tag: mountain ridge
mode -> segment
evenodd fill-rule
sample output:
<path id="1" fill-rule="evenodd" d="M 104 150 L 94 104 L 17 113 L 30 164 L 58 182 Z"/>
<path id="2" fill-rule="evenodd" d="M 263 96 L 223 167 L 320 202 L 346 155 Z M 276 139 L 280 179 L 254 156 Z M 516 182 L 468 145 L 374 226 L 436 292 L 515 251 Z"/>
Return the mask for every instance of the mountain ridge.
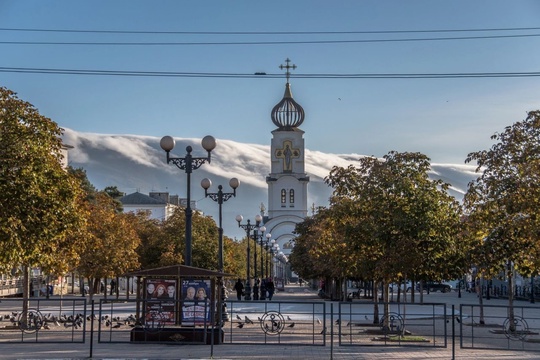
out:
<path id="1" fill-rule="evenodd" d="M 75 168 L 82 168 L 86 171 L 89 181 L 98 189 L 103 189 L 108 186 L 115 186 L 127 195 L 137 191 L 146 194 L 152 191 L 168 192 L 172 195 L 177 194 L 181 197 L 186 197 L 186 176 L 185 172 L 166 162 L 166 155 L 159 145 L 160 138 L 150 136 L 86 133 L 80 132 L 70 129 L 64 129 L 63 142 L 74 147 L 69 150 L 68 161 L 69 165 Z M 203 165 L 191 174 L 191 199 L 197 201 L 197 208 L 216 219 L 218 218 L 218 204 L 204 196 L 204 192 L 199 183 L 205 176 L 213 181 L 209 192 L 216 192 L 219 184 L 223 185 L 223 192 L 232 192 L 228 184 L 230 178 L 235 177 L 240 180 L 240 186 L 237 190 L 237 196 L 223 204 L 223 228 L 226 236 L 240 238 L 246 235 L 233 218 L 238 214 L 242 214 L 245 219 L 252 218 L 260 212 L 260 205 L 268 203 L 266 177 L 270 172 L 270 145 L 251 144 L 218 139 L 216 149 L 212 152 L 211 163 Z M 333 166 L 347 167 L 366 155 L 352 154 L 331 154 L 305 149 L 305 169 L 310 179 L 308 187 L 308 214 L 311 215 L 311 207 L 326 206 L 333 190 L 324 183 L 324 179 Z M 433 163 L 429 178 L 437 178 L 451 184 L 449 192 L 460 201 L 469 182 L 478 176 L 473 165 L 447 164 Z M 192 157 L 206 157 L 206 153 L 200 144 L 200 139 L 190 138 L 175 138 L 176 146 L 171 152 L 172 156 L 184 157 L 186 146 L 193 146 Z"/>

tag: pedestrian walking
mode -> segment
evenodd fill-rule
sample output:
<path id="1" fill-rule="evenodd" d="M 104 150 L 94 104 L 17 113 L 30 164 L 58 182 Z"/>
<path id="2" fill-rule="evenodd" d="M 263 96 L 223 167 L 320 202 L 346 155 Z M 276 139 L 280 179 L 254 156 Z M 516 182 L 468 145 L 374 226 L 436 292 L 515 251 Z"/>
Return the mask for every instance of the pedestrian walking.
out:
<path id="1" fill-rule="evenodd" d="M 114 279 L 111 279 L 110 284 L 110 295 L 112 296 L 114 294 L 116 286 L 116 283 Z"/>
<path id="2" fill-rule="evenodd" d="M 272 300 L 274 292 L 275 292 L 275 286 L 273 281 L 272 278 L 268 278 L 267 282 L 266 283 L 266 289 L 268 293 L 268 300 Z"/>
<path id="3" fill-rule="evenodd" d="M 234 288 L 237 294 L 237 300 L 242 300 L 242 296 L 244 292 L 244 286 L 240 278 L 239 278 L 235 284 Z"/>

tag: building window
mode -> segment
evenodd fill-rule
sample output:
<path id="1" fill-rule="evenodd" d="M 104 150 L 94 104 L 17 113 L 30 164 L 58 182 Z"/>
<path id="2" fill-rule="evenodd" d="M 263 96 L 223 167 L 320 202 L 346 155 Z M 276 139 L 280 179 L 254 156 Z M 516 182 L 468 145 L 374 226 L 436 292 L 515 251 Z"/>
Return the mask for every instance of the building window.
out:
<path id="1" fill-rule="evenodd" d="M 294 204 L 294 191 L 292 188 L 289 192 L 289 203 Z"/>
<path id="2" fill-rule="evenodd" d="M 286 191 L 287 190 L 283 189 L 281 191 L 281 202 L 282 206 L 285 206 L 286 200 Z"/>

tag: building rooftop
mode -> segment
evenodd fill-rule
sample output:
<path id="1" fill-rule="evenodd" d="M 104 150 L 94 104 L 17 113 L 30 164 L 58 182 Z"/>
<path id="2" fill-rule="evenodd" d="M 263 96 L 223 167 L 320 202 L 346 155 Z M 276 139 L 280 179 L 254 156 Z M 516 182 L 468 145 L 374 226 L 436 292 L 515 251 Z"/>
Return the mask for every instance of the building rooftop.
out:
<path id="1" fill-rule="evenodd" d="M 147 195 L 137 192 L 131 194 L 123 196 L 118 200 L 124 205 L 148 205 L 167 204 L 167 202 L 161 198 L 151 197 Z"/>

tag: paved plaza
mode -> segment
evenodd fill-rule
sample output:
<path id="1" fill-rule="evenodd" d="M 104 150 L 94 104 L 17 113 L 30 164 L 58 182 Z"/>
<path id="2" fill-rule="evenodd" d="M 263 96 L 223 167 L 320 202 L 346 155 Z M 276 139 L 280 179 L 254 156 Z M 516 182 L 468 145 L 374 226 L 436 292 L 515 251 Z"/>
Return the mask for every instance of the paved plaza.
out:
<path id="1" fill-rule="evenodd" d="M 260 345 L 256 344 L 244 345 L 234 344 L 212 345 L 186 345 L 116 343 L 98 343 L 95 336 L 91 350 L 89 337 L 85 344 L 77 343 L 63 343 L 59 344 L 41 343 L 0 343 L 0 359 L 89 359 L 91 354 L 91 359 L 256 359 L 424 359 L 540 359 L 540 352 L 494 350 L 460 349 L 458 336 L 454 347 L 450 335 L 448 348 L 399 346 L 339 346 L 334 333 L 334 342 L 328 337 L 326 346 L 284 345 Z M 459 304 L 477 304 L 478 300 L 474 294 L 463 293 L 461 299 L 456 292 L 445 294 L 435 293 L 424 296 L 424 302 L 447 303 L 449 308 L 453 305 L 459 310 Z M 293 285 L 287 287 L 286 291 L 275 294 L 274 301 L 325 301 L 318 298 L 314 290 Z M 492 299 L 484 302 L 490 305 L 506 305 L 506 300 Z M 517 302 L 517 305 L 525 305 L 540 306 L 526 302 Z"/>

